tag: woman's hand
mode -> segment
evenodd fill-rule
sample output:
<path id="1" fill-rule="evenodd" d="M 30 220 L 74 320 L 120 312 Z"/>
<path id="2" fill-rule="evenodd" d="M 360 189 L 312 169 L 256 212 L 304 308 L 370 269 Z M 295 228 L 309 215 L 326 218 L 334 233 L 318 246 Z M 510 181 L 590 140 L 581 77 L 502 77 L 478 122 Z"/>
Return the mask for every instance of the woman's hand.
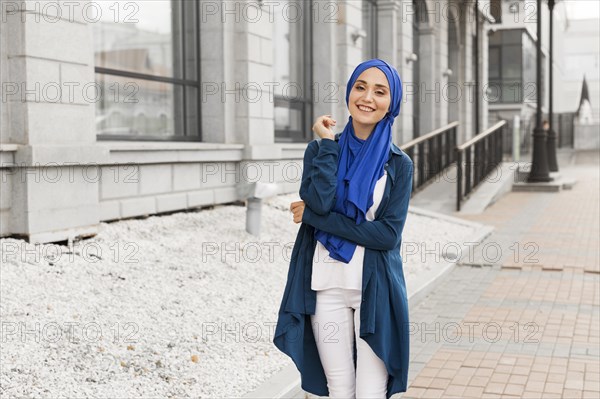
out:
<path id="1" fill-rule="evenodd" d="M 290 208 L 293 214 L 293 221 L 296 223 L 301 223 L 305 205 L 304 201 L 296 201 L 291 203 Z"/>
<path id="2" fill-rule="evenodd" d="M 316 119 L 315 123 L 312 128 L 313 132 L 315 132 L 320 138 L 335 139 L 335 135 L 331 129 L 331 127 L 335 126 L 336 122 L 330 115 L 323 115 Z"/>

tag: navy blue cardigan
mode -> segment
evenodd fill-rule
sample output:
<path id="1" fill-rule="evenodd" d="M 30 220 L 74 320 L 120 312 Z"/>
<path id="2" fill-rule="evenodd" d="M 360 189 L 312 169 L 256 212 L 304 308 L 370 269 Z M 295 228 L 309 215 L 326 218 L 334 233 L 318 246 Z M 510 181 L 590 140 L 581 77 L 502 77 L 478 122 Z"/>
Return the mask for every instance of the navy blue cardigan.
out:
<path id="1" fill-rule="evenodd" d="M 280 307 L 273 342 L 277 348 L 292 358 L 301 375 L 302 387 L 306 392 L 321 396 L 328 396 L 327 380 L 321 363 L 311 325 L 310 315 L 314 315 L 316 302 L 316 291 L 311 290 L 312 261 L 317 242 L 314 236 L 315 228 L 334 234 L 365 247 L 362 283 L 362 302 L 360 310 L 360 338 L 365 340 L 386 366 L 388 373 L 387 399 L 396 393 L 406 391 L 408 374 L 410 334 L 407 295 L 400 250 L 413 182 L 413 163 L 407 154 L 392 143 L 388 160 L 384 167 L 388 174 L 385 190 L 373 221 L 365 221 L 357 226 L 354 220 L 331 210 L 334 204 L 337 181 L 337 163 L 340 149 L 338 144 L 340 132 L 332 139 L 315 139 L 310 142 L 305 150 L 300 196 L 305 203 L 302 220 L 292 252 L 286 285 Z"/>

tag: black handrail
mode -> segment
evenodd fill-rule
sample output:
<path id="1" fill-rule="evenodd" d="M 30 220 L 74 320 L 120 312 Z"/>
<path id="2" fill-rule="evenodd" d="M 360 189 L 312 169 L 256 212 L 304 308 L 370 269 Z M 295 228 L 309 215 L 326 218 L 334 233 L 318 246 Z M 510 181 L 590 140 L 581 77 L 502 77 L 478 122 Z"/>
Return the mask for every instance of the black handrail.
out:
<path id="1" fill-rule="evenodd" d="M 426 184 L 430 182 L 441 172 L 455 161 L 455 153 L 451 150 L 456 146 L 457 140 L 457 128 L 460 122 L 454 121 L 449 124 L 401 145 L 400 148 L 413 160 L 415 177 L 413 175 L 413 194 L 418 190 L 422 189 Z"/>
<path id="2" fill-rule="evenodd" d="M 457 170 L 457 197 L 456 208 L 459 212 L 461 203 L 471 192 L 496 166 L 502 162 L 503 150 L 503 138 L 504 129 L 507 124 L 506 120 L 502 120 L 478 135 L 461 145 L 456 147 L 455 151 Z M 465 172 L 463 177 L 463 159 L 465 159 Z M 471 162 L 473 149 L 474 149 L 473 162 Z"/>

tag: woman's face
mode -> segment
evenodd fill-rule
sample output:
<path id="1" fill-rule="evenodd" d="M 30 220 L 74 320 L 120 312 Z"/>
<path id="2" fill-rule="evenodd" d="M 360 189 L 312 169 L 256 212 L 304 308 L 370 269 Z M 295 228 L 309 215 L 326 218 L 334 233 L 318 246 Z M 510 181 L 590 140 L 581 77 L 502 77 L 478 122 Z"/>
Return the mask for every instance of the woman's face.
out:
<path id="1" fill-rule="evenodd" d="M 365 127 L 372 127 L 384 117 L 388 111 L 391 103 L 391 94 L 386 75 L 379 69 L 375 67 L 371 67 L 362 72 L 354 83 L 349 96 L 349 110 L 354 122 Z"/>

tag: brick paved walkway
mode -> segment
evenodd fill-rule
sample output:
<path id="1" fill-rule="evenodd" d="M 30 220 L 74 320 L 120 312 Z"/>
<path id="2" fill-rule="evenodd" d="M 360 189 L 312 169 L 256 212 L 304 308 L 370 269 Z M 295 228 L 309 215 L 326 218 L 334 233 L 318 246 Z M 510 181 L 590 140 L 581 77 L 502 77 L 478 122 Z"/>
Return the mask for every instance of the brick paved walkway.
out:
<path id="1" fill-rule="evenodd" d="M 577 154 L 575 164 L 561 166 L 561 173 L 575 177 L 578 181 L 572 190 L 565 190 L 558 193 L 508 193 L 480 215 L 456 216 L 496 226 L 496 231 L 474 250 L 474 256 L 455 268 L 437 288 L 412 311 L 411 366 L 408 392 L 393 397 L 412 398 L 595 398 L 600 397 L 600 173 L 597 154 Z"/>

